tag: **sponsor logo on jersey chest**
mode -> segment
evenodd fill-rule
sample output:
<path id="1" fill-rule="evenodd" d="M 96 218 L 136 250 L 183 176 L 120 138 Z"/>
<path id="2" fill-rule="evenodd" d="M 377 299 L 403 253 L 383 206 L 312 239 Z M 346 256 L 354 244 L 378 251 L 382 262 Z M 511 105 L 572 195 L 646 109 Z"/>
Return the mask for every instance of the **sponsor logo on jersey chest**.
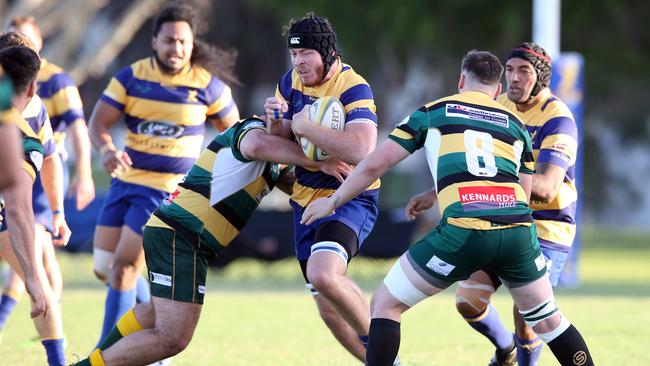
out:
<path id="1" fill-rule="evenodd" d="M 485 122 L 502 127 L 507 128 L 509 127 L 508 115 L 502 113 L 491 111 L 470 107 L 464 105 L 452 103 L 448 103 L 446 106 L 446 117 L 456 117 Z"/>
<path id="2" fill-rule="evenodd" d="M 138 124 L 137 129 L 137 133 L 140 134 L 159 137 L 168 138 L 176 138 L 180 136 L 185 129 L 181 126 L 166 122 L 154 121 L 141 122 L 143 123 Z"/>

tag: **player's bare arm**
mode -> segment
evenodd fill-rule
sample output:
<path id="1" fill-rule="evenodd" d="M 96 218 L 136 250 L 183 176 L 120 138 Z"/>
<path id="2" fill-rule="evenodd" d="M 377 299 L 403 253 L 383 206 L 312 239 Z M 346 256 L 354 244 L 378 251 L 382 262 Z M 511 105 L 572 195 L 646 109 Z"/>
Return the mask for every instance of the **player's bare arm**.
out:
<path id="1" fill-rule="evenodd" d="M 64 214 L 63 169 L 61 160 L 56 153 L 44 159 L 42 168 L 40 173 L 42 178 L 42 185 L 50 207 L 53 213 L 52 222 L 52 228 L 53 244 L 59 246 L 65 246 L 70 238 L 71 233 L 66 222 Z"/>
<path id="2" fill-rule="evenodd" d="M 352 199 L 368 188 L 375 180 L 379 178 L 389 169 L 410 155 L 408 151 L 392 140 L 387 140 L 366 158 L 362 160 L 352 173 L 347 178 L 332 196 L 314 201 L 304 211 L 301 222 L 303 224 L 308 225 L 318 219 L 330 215 L 334 210 Z"/>
<path id="3" fill-rule="evenodd" d="M 11 220 L 8 229 L 12 248 L 22 270 L 26 288 L 33 302 L 31 316 L 35 317 L 47 314 L 48 308 L 41 280 L 40 274 L 43 273 L 42 262 L 35 257 L 34 218 L 31 201 L 33 181 L 27 172 L 20 170 L 17 175 L 17 184 L 3 192 L 6 205 L 6 214 Z"/>
<path id="4" fill-rule="evenodd" d="M 531 200 L 547 203 L 552 202 L 558 194 L 565 177 L 566 173 L 565 169 L 555 164 L 543 163 L 538 163 L 535 168 L 536 172 L 532 178 Z"/>
<path id="5" fill-rule="evenodd" d="M 331 155 L 347 163 L 356 165 L 373 151 L 376 145 L 377 133 L 376 125 L 372 123 L 363 123 L 363 121 L 347 121 L 344 131 L 340 132 L 325 128 L 310 120 L 308 108 L 307 107 L 295 114 L 291 123 L 291 127 L 296 135 L 304 136 L 321 149 L 326 151 Z"/>
<path id="6" fill-rule="evenodd" d="M 240 120 L 240 115 L 238 107 L 235 104 L 227 114 L 220 118 L 210 118 L 209 121 L 211 124 L 217 131 L 222 132 L 229 128 L 239 120 Z"/>
<path id="7" fill-rule="evenodd" d="M 76 173 L 70 185 L 69 194 L 76 194 L 77 210 L 83 210 L 95 198 L 95 188 L 92 175 L 91 160 L 91 151 L 88 128 L 84 119 L 78 119 L 69 126 L 67 131 L 71 138 L 72 145 L 75 155 L 76 169 Z"/>
<path id="8" fill-rule="evenodd" d="M 0 174 L 0 191 L 15 184 L 17 175 L 20 170 L 20 163 L 22 156 L 20 142 L 20 137 L 18 129 L 12 125 L 7 125 L 0 127 L 0 140 L 3 144 L 0 144 L 0 155 L 2 158 L 2 174 Z"/>
<path id="9" fill-rule="evenodd" d="M 534 176 L 531 174 L 527 174 L 519 172 L 519 183 L 522 187 L 529 201 L 531 200 L 531 193 L 532 187 L 534 183 Z"/>
<path id="10" fill-rule="evenodd" d="M 335 159 L 327 159 L 332 161 L 315 162 L 306 157 L 300 148 L 297 143 L 276 135 L 272 135 L 258 128 L 247 133 L 242 140 L 240 148 L 243 155 L 248 159 L 266 161 L 277 163 L 295 165 L 320 169 L 325 173 L 333 176 L 342 182 L 345 176 L 350 174 L 352 167 Z"/>
<path id="11" fill-rule="evenodd" d="M 102 101 L 98 101 L 91 116 L 89 124 L 89 133 L 91 141 L 102 157 L 103 165 L 108 174 L 114 177 L 128 170 L 132 163 L 130 157 L 124 152 L 117 149 L 114 144 L 109 129 L 114 126 L 121 116 L 121 111 Z"/>
<path id="12" fill-rule="evenodd" d="M 410 199 L 405 208 L 405 215 L 409 221 L 413 220 L 420 214 L 426 210 L 431 208 L 435 203 L 437 198 L 437 194 L 435 188 L 431 189 L 431 190 L 417 194 Z"/>

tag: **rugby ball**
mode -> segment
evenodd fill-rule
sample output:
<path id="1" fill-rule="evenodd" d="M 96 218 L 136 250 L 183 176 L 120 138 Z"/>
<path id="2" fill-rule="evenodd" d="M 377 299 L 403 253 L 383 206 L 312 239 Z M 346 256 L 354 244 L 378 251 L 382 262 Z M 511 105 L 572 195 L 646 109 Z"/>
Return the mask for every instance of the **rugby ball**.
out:
<path id="1" fill-rule="evenodd" d="M 345 120 L 345 111 L 343 106 L 339 100 L 334 97 L 326 96 L 320 98 L 315 102 L 309 106 L 309 117 L 311 121 L 329 129 L 340 131 L 344 130 Z M 328 153 L 319 148 L 306 138 L 300 136 L 300 144 L 304 153 L 310 160 L 321 161 L 329 158 Z"/>

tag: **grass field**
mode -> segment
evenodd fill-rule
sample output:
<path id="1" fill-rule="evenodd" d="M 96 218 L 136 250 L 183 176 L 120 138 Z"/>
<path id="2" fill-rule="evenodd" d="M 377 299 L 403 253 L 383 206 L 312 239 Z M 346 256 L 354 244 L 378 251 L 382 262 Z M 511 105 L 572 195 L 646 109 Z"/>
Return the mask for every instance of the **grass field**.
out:
<path id="1" fill-rule="evenodd" d="M 285 261 L 268 264 L 251 261 L 240 261 L 210 276 L 203 314 L 193 341 L 185 351 L 174 359 L 174 365 L 359 365 L 334 340 L 317 315 L 313 301 L 305 289 L 296 262 Z M 650 365 L 650 356 L 645 348 L 650 338 L 650 264 L 650 245 L 647 234 L 589 230 L 585 232 L 580 269 L 583 284 L 577 289 L 561 289 L 556 297 L 563 311 L 583 333 L 598 365 Z M 405 315 L 403 319 L 401 357 L 404 365 L 485 365 L 493 350 L 490 344 L 463 322 L 454 309 L 453 289 L 449 289 L 441 295 L 422 303 Z M 66 285 L 63 298 L 64 324 L 68 342 L 67 352 L 69 362 L 79 355 L 85 356 L 96 342 L 100 330 L 105 289 L 92 278 L 92 262 L 89 256 L 60 255 Z M 29 305 L 23 299 L 7 323 L 0 346 L 0 365 L 44 365 L 44 355 L 40 343 L 33 340 L 36 334 L 28 315 Z M 369 296 L 393 262 L 356 259 L 351 266 L 351 273 Z M 510 299 L 501 291 L 494 302 L 510 325 Z M 557 364 L 546 349 L 540 366 Z"/>

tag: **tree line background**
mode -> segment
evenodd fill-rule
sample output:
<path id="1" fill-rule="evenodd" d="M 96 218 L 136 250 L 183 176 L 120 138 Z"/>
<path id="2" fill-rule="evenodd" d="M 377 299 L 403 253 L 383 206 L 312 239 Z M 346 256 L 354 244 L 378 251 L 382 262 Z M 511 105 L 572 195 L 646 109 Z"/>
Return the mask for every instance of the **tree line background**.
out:
<path id="1" fill-rule="evenodd" d="M 415 0 L 337 0 L 321 1 L 275 0 L 194 0 L 210 24 L 206 38 L 212 43 L 238 52 L 237 73 L 242 85 L 232 87 L 242 116 L 263 112 L 263 100 L 274 93 L 276 81 L 291 67 L 281 26 L 311 10 L 328 18 L 336 28 L 344 62 L 351 64 L 371 84 L 377 105 L 382 140 L 392 127 L 411 111 L 424 103 L 455 92 L 461 56 L 469 49 L 486 49 L 503 58 L 513 45 L 532 38 L 532 1 L 497 0 L 488 2 L 476 0 L 439 1 Z M 646 183 L 650 178 L 650 116 L 648 87 L 650 80 L 650 33 L 645 22 L 650 10 L 650 1 L 566 0 L 562 2 L 561 50 L 580 52 L 585 57 L 584 154 L 584 219 L 589 223 L 643 225 L 649 220 L 650 196 L 646 194 Z M 154 0 L 43 0 L 9 1 L 0 1 L 0 17 L 4 26 L 12 15 L 33 15 L 42 26 L 45 38 L 44 57 L 68 70 L 79 83 L 87 118 L 110 78 L 117 70 L 151 53 L 152 17 L 165 2 Z M 388 208 L 403 205 L 411 194 L 430 187 L 431 179 L 421 156 L 408 160 L 385 180 L 381 204 Z"/>

